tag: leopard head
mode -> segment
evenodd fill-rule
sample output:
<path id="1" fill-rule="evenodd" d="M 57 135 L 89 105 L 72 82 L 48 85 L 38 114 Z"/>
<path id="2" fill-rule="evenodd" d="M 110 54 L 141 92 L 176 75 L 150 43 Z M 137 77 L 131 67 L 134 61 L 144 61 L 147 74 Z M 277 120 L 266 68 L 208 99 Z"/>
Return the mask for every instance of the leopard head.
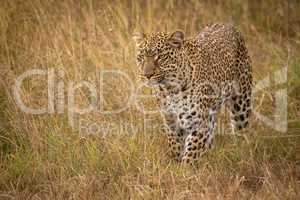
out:
<path id="1" fill-rule="evenodd" d="M 183 58 L 182 54 L 182 50 L 184 42 L 184 33 L 180 31 L 176 31 L 172 33 L 161 33 L 163 32 L 149 34 L 139 33 L 135 33 L 133 37 L 135 41 L 137 49 L 137 54 L 136 59 L 140 74 L 146 80 L 148 85 L 151 86 L 164 85 L 173 83 L 179 80 L 180 76 L 179 69 L 181 67 Z"/>

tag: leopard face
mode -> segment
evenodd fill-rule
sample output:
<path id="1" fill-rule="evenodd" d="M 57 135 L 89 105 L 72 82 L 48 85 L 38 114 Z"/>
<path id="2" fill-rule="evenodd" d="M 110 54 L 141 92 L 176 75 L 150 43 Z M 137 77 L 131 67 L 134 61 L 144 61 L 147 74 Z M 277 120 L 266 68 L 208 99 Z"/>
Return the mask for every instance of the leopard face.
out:
<path id="1" fill-rule="evenodd" d="M 177 31 L 171 34 L 161 33 L 162 32 L 147 35 L 142 33 L 135 33 L 134 37 L 136 44 L 137 50 L 137 54 L 136 59 L 140 74 L 143 79 L 145 79 L 148 85 L 151 86 L 165 85 L 172 84 L 180 79 L 181 74 L 178 69 L 182 62 L 182 46 L 184 39 L 184 35 L 181 31 Z"/>

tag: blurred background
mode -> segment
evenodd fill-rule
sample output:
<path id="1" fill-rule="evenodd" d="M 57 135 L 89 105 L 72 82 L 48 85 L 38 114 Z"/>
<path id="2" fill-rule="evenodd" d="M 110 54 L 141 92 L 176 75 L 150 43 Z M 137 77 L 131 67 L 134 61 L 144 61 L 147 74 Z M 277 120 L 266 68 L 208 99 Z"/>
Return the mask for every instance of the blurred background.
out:
<path id="1" fill-rule="evenodd" d="M 296 0 L 231 0 L 225 1 L 213 0 L 209 1 L 183 0 L 138 1 L 54 0 L 0 0 L 0 15 L 0 168 L 0 199 L 202 199 L 296 199 L 300 197 L 300 56 L 300 2 Z M 121 112 L 115 113 L 109 112 L 123 107 L 132 94 L 131 88 L 139 88 L 141 83 L 137 75 L 134 44 L 131 36 L 136 30 L 146 32 L 183 30 L 188 38 L 198 34 L 205 25 L 218 22 L 235 24 L 244 36 L 252 61 L 254 77 L 254 85 L 267 78 L 271 82 L 266 87 L 262 87 L 254 96 L 254 110 L 271 119 L 276 118 L 276 106 L 287 110 L 287 130 L 282 132 L 275 129 L 253 116 L 250 128 L 243 133 L 247 138 L 227 134 L 226 109 L 219 115 L 215 148 L 204 156 L 196 167 L 183 168 L 168 158 L 166 141 L 161 129 L 162 121 L 158 113 L 152 114 L 141 112 L 140 105 L 151 110 L 156 108 L 155 100 L 150 98 L 142 99 L 130 104 Z M 15 82 L 20 75 L 34 69 L 54 73 L 53 109 L 46 113 L 36 115 L 23 112 L 17 103 L 13 91 Z M 33 76 L 22 81 L 21 98 L 23 102 L 33 108 L 47 107 L 49 103 L 49 76 Z M 68 98 L 71 90 L 83 80 L 96 85 L 97 95 L 92 97 L 87 87 L 76 88 L 74 99 Z M 94 99 L 97 107 L 89 112 L 81 114 L 70 112 L 70 100 L 81 108 L 88 106 Z M 277 103 L 277 90 L 282 90 L 287 98 L 287 107 Z M 108 74 L 100 81 L 99 74 L 105 70 L 119 71 L 122 75 Z M 146 95 L 151 94 L 150 88 L 141 88 L 140 93 Z M 278 79 L 284 80 L 278 84 Z"/>

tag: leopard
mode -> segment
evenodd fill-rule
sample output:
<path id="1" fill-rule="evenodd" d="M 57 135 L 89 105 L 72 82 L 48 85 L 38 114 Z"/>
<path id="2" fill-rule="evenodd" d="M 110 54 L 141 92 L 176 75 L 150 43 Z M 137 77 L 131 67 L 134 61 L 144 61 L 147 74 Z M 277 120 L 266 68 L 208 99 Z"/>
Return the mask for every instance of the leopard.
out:
<path id="1" fill-rule="evenodd" d="M 234 134 L 248 126 L 250 117 L 252 112 L 252 66 L 250 57 L 245 43 L 245 39 L 235 25 L 224 23 L 215 23 L 210 25 L 206 25 L 196 36 L 186 38 L 185 33 L 181 30 L 177 30 L 173 32 L 154 32 L 150 33 L 136 32 L 132 35 L 135 42 L 137 70 L 139 75 L 149 88 L 153 89 L 157 100 L 160 112 L 162 116 L 169 147 L 168 151 L 173 158 L 183 164 L 195 164 L 205 152 L 212 148 L 213 140 L 215 135 L 216 119 L 217 115 L 223 106 L 229 111 L 231 130 L 230 132 Z"/>

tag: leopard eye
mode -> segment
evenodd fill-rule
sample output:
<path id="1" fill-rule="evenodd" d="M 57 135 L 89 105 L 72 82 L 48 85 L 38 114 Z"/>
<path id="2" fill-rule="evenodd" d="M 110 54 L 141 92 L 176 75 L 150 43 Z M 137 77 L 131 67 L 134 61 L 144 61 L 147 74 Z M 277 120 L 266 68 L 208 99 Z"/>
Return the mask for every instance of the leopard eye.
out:
<path id="1" fill-rule="evenodd" d="M 141 54 L 137 56 L 137 61 L 139 62 L 143 62 L 144 60 L 143 56 Z"/>
<path id="2" fill-rule="evenodd" d="M 154 63 L 157 64 L 158 64 L 159 57 L 157 56 L 158 55 L 154 56 Z"/>

